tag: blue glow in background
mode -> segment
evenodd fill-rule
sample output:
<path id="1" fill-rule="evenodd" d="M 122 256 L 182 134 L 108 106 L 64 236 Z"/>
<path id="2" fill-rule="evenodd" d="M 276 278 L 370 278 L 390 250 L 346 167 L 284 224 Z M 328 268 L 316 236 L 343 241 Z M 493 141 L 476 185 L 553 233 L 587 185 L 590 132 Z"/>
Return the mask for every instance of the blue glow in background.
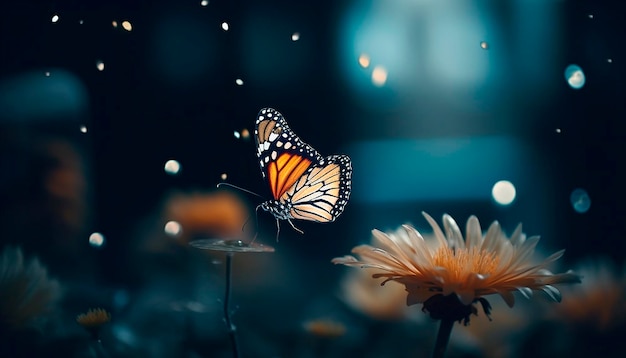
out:
<path id="1" fill-rule="evenodd" d="M 371 204 L 382 203 L 432 201 L 471 201 L 476 200 L 487 201 L 491 200 L 491 189 L 496 182 L 503 179 L 511 181 L 519 188 L 525 188 L 529 179 L 526 173 L 532 168 L 537 168 L 533 164 L 531 154 L 520 141 L 513 138 L 499 137 L 480 137 L 374 141 L 355 143 L 350 147 L 354 168 L 354 175 L 360 179 L 353 184 L 353 201 Z"/>

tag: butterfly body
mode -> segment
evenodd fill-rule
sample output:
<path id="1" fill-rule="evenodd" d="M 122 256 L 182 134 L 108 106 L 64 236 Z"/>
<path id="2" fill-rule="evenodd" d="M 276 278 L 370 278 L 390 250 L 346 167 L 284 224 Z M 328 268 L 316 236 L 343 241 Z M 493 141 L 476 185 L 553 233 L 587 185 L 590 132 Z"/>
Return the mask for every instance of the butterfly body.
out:
<path id="1" fill-rule="evenodd" d="M 287 220 L 295 230 L 302 232 L 295 227 L 291 219 L 305 220 L 317 222 L 333 222 L 343 211 L 350 197 L 352 169 L 350 158 L 345 155 L 322 156 L 312 147 L 303 141 L 290 129 L 283 116 L 277 110 L 266 108 L 259 112 L 255 127 L 255 138 L 257 146 L 257 155 L 262 174 L 270 188 L 273 198 L 261 204 L 260 208 L 271 213 L 276 218 L 278 227 L 279 220 Z"/>

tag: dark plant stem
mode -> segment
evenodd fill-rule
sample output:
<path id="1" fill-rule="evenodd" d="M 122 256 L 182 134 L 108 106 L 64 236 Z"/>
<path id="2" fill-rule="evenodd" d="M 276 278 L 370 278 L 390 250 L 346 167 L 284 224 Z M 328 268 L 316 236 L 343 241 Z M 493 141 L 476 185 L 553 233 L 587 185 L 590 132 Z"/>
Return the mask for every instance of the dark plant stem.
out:
<path id="1" fill-rule="evenodd" d="M 109 356 L 104 347 L 101 340 L 99 338 L 95 338 L 93 341 L 92 346 L 92 353 L 93 351 L 95 357 L 100 358 L 108 358 Z"/>
<path id="2" fill-rule="evenodd" d="M 433 353 L 433 358 L 444 358 L 445 353 L 451 332 L 455 321 L 453 320 L 443 318 L 441 321 Z"/>
<path id="3" fill-rule="evenodd" d="M 231 277 L 232 261 L 233 253 L 229 251 L 226 255 L 226 284 L 224 302 L 224 317 L 231 344 L 232 349 L 234 358 L 239 358 L 239 353 L 238 346 L 236 336 L 236 329 L 235 325 L 231 322 L 231 314 L 229 306 L 231 293 Z"/>

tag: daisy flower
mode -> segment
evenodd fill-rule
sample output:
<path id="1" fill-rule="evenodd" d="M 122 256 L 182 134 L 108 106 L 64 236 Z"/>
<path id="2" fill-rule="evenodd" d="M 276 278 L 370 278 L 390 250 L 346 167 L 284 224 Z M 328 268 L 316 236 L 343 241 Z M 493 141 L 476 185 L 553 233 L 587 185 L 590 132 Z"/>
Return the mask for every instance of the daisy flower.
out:
<path id="1" fill-rule="evenodd" d="M 360 258 L 349 255 L 333 259 L 332 263 L 375 269 L 374 278 L 384 278 L 381 285 L 393 280 L 404 285 L 407 292 L 407 306 L 423 303 L 423 311 L 428 312 L 432 318 L 442 321 L 435 349 L 435 356 L 442 356 L 454 321 L 462 321 L 467 325 L 471 314 L 478 313 L 473 303 L 480 303 L 488 317 L 491 308 L 484 295 L 499 294 L 511 308 L 515 301 L 513 292 L 517 291 L 530 298 L 534 290 L 544 291 L 553 301 L 560 301 L 561 296 L 554 284 L 580 282 L 580 278 L 572 272 L 554 274 L 546 268 L 563 255 L 564 249 L 537 263 L 531 259 L 539 239 L 538 235 L 526 239 L 519 224 L 509 240 L 504 235 L 498 222 L 492 223 L 483 237 L 478 218 L 471 216 L 467 222 L 465 240 L 453 218 L 447 214 L 443 216 L 443 231 L 430 215 L 423 213 L 434 232 L 434 242 L 426 241 L 417 230 L 407 225 L 403 225 L 406 235 L 386 234 L 377 230 L 372 230 L 379 246 L 359 245 L 351 251 Z"/>
<path id="2" fill-rule="evenodd" d="M 5 247 L 0 254 L 0 331 L 5 335 L 10 332 L 15 332 L 29 328 L 41 328 L 46 317 L 55 311 L 62 294 L 59 282 L 49 277 L 46 267 L 42 265 L 37 258 L 25 259 L 20 247 Z"/>

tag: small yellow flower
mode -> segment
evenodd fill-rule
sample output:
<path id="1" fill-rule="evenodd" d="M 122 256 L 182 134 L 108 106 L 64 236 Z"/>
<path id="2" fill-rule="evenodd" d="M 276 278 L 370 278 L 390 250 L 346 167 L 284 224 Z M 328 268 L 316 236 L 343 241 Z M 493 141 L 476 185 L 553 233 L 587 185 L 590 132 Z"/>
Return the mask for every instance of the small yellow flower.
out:
<path id="1" fill-rule="evenodd" d="M 110 313 L 105 310 L 100 308 L 91 309 L 86 313 L 81 314 L 77 316 L 76 320 L 79 324 L 87 329 L 98 328 L 105 324 L 109 322 L 111 318 Z"/>
<path id="2" fill-rule="evenodd" d="M 427 242 L 417 230 L 407 225 L 403 226 L 405 234 L 386 234 L 377 230 L 372 231 L 380 246 L 361 245 L 354 248 L 351 252 L 361 257 L 346 256 L 333 259 L 332 263 L 375 269 L 374 278 L 385 278 L 382 284 L 391 280 L 404 284 L 407 292 L 407 306 L 424 302 L 424 307 L 434 319 L 451 318 L 468 322 L 470 313 L 476 313 L 471 303 L 480 302 L 488 315 L 490 306 L 483 296 L 498 293 L 511 308 L 514 304 L 514 290 L 529 298 L 534 290 L 542 290 L 555 301 L 560 301 L 560 293 L 552 284 L 580 282 L 580 277 L 571 272 L 554 274 L 547 270 L 547 266 L 562 256 L 564 251 L 558 251 L 538 264 L 530 261 L 540 237 L 534 236 L 526 239 L 519 224 L 509 241 L 503 233 L 498 222 L 492 223 L 484 236 L 477 218 L 473 215 L 468 219 L 465 240 L 453 218 L 448 215 L 443 216 L 445 234 L 433 218 L 423 213 L 434 231 L 435 242 Z M 456 302 L 466 307 L 455 312 L 458 308 Z"/>

